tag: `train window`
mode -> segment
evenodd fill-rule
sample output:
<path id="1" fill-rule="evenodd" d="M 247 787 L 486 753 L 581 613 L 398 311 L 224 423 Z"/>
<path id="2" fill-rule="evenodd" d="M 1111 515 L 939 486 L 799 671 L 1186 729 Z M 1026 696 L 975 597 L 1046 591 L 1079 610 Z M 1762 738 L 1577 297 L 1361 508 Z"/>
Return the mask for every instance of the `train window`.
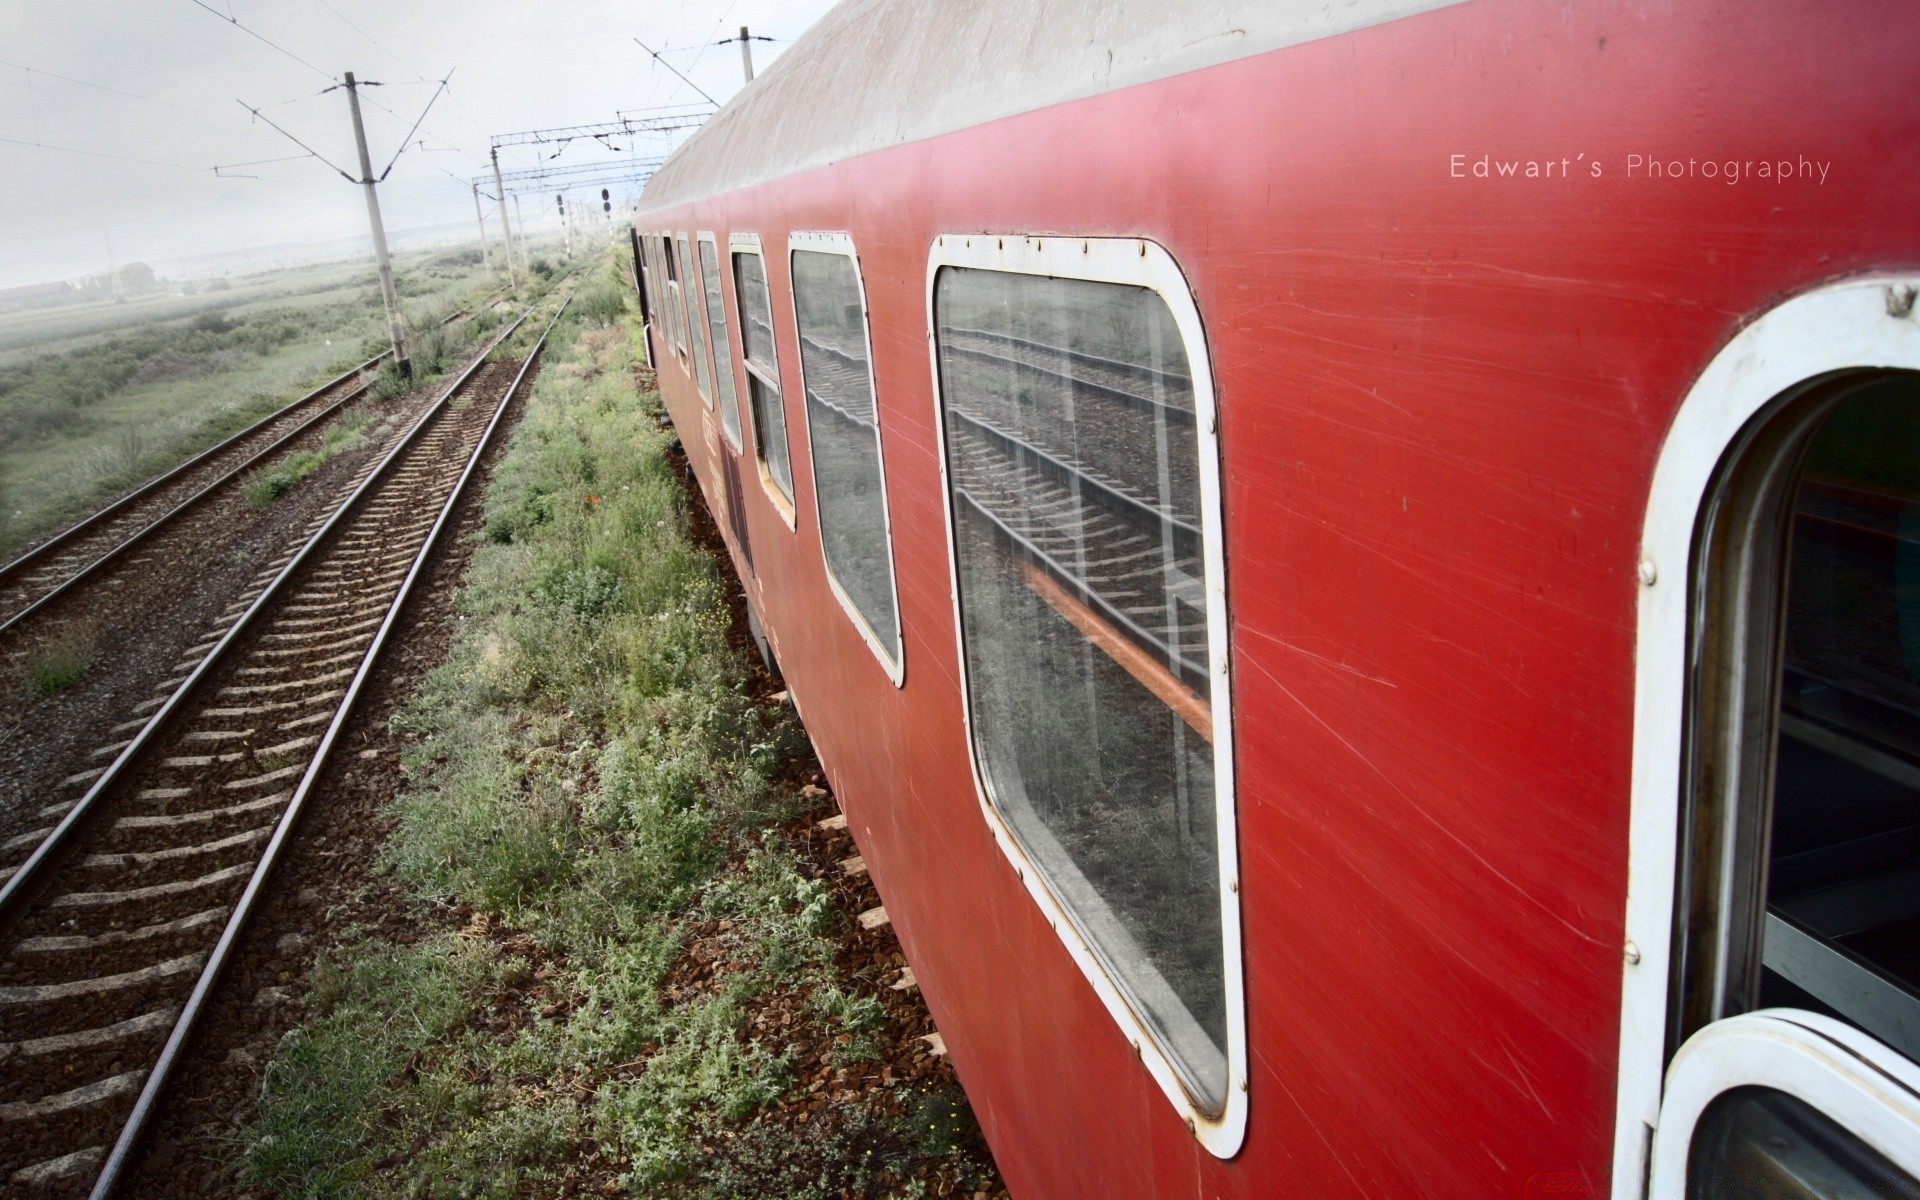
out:
<path id="1" fill-rule="evenodd" d="M 1785 408 L 1759 431 L 1729 474 L 1708 535 L 1701 653 L 1696 671 L 1693 851 L 1685 866 L 1684 976 L 1674 1041 L 1723 1016 L 1761 1007 L 1788 1006 L 1846 1019 L 1911 1057 L 1920 1057 L 1920 374 L 1889 373 L 1826 384 Z"/>
<path id="2" fill-rule="evenodd" d="M 688 306 L 688 321 L 691 337 L 691 351 L 695 366 L 697 386 L 709 408 L 713 406 L 713 385 L 707 350 L 707 321 L 703 309 L 703 293 L 693 269 L 688 239 L 684 233 L 675 236 L 680 277 L 685 281 L 683 296 Z"/>
<path id="3" fill-rule="evenodd" d="M 834 592 L 897 685 L 901 679 L 901 643 L 881 447 L 863 289 L 851 240 L 842 234 L 794 234 L 791 240 L 791 279 L 800 349 L 801 373 L 816 504 L 825 561 Z"/>
<path id="4" fill-rule="evenodd" d="M 736 301 L 738 308 L 755 448 L 764 483 L 781 503 L 782 516 L 792 526 L 793 489 L 785 414 L 781 395 L 769 289 L 757 238 L 737 234 L 732 254 Z"/>
<path id="5" fill-rule="evenodd" d="M 687 340 L 683 291 L 680 272 L 667 234 L 660 238 L 661 253 L 665 264 L 670 317 L 671 342 L 676 352 L 684 358 L 687 350 Z"/>
<path id="6" fill-rule="evenodd" d="M 697 239 L 707 318 L 713 351 L 716 392 L 723 431 L 736 452 L 741 448 L 741 425 L 734 372 L 732 347 L 727 324 L 714 234 L 702 233 Z"/>
<path id="7" fill-rule="evenodd" d="M 1920 1181 L 1814 1107 L 1783 1090 L 1748 1085 L 1726 1091 L 1708 1106 L 1695 1127 L 1687 1170 L 1687 1195 L 1693 1200 L 1754 1200 L 1761 1197 L 1844 1197 L 1854 1200 L 1912 1200 L 1920 1196 Z"/>
<path id="8" fill-rule="evenodd" d="M 970 734 L 988 813 L 1037 897 L 1062 913 L 1078 936 L 1077 956 L 1124 1027 L 1142 1031 L 1162 1082 L 1213 1150 L 1237 1141 L 1226 1115 L 1243 1081 L 1224 593 L 1211 389 L 1197 315 L 1173 262 L 1151 243 L 944 237 L 937 248 L 931 299 Z M 1068 264 L 1047 261 L 1045 245 L 1063 246 Z M 1057 277 L 1062 265 L 1104 278 Z"/>

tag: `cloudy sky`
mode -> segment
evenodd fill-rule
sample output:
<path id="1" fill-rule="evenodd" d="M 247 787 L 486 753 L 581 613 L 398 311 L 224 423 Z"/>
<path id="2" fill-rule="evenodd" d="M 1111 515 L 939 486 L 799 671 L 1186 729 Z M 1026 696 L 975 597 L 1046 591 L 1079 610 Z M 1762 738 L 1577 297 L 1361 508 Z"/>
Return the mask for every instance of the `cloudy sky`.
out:
<path id="1" fill-rule="evenodd" d="M 303 153 L 299 147 L 236 104 L 243 100 L 331 162 L 352 170 L 354 150 L 344 90 L 317 95 L 347 70 L 384 85 L 361 92 L 376 173 L 392 157 L 442 75 L 453 79 L 380 190 L 385 221 L 397 241 L 473 228 L 473 203 L 465 181 L 484 169 L 491 134 L 613 120 L 616 112 L 700 102 L 700 94 L 651 59 L 633 40 L 644 40 L 721 103 L 743 85 L 737 45 L 711 45 L 744 25 L 779 40 L 752 44 L 757 67 L 766 65 L 830 6 L 830 0 L 109 0 L 0 0 L 0 287 L 80 276 L 105 269 L 109 238 L 116 262 L 146 261 L 168 275 L 311 253 L 365 250 L 367 224 L 360 191 L 318 160 L 259 162 Z M 657 156 L 670 145 L 665 138 L 572 142 L 546 160 L 555 167 Z M 531 168 L 556 147 L 503 149 L 503 170 Z M 553 197 L 527 195 L 527 218 L 552 212 Z"/>

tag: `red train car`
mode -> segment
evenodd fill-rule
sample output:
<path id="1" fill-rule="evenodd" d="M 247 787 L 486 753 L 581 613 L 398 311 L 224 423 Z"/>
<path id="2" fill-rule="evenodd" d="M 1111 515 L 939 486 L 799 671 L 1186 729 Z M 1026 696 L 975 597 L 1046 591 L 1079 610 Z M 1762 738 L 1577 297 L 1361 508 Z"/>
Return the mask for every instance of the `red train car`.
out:
<path id="1" fill-rule="evenodd" d="M 841 5 L 684 145 L 648 186 L 637 221 L 659 381 L 696 473 L 1006 1178 L 1017 1197 L 1913 1196 L 1920 1170 L 1920 318 L 1920 106 L 1911 101 L 1920 19 L 1891 3 L 1535 3 L 1530 0 L 855 2 Z"/>

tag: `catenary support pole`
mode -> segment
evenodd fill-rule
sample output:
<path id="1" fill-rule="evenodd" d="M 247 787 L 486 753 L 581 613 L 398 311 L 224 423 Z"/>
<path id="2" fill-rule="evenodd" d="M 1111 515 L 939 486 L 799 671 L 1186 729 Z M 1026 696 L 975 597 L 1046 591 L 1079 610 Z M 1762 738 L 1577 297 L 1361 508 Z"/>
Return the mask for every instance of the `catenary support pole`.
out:
<path id="1" fill-rule="evenodd" d="M 507 199 L 501 175 L 498 159 L 498 150 L 495 146 L 491 151 L 492 167 L 496 184 L 496 195 L 500 204 L 503 232 L 510 284 L 517 294 L 520 289 L 514 261 L 513 232 L 507 216 Z"/>
<path id="2" fill-rule="evenodd" d="M 352 72 L 345 72 L 344 77 L 357 149 L 360 173 L 368 210 L 379 278 L 386 310 L 392 349 L 396 365 L 403 377 L 410 375 L 410 363 L 385 234 L 376 194 L 376 186 L 371 166 L 354 76 Z"/>
<path id="3" fill-rule="evenodd" d="M 739 39 L 744 79 L 746 83 L 751 83 L 754 77 L 754 70 L 751 51 L 751 44 L 748 26 L 743 25 L 739 31 Z"/>
<path id="4" fill-rule="evenodd" d="M 572 233 L 571 214 L 567 206 L 564 192 L 556 195 L 556 200 L 563 223 L 565 255 L 570 261 L 572 254 Z"/>
<path id="5" fill-rule="evenodd" d="M 486 274 L 490 277 L 492 272 L 490 250 L 483 212 L 480 202 L 478 183 L 474 182 L 472 186 L 473 199 L 483 255 L 483 266 Z"/>
<path id="6" fill-rule="evenodd" d="M 516 223 L 519 229 L 519 247 L 521 264 L 530 271 L 529 234 L 521 207 L 519 194 L 515 193 L 513 197 L 513 205 Z"/>

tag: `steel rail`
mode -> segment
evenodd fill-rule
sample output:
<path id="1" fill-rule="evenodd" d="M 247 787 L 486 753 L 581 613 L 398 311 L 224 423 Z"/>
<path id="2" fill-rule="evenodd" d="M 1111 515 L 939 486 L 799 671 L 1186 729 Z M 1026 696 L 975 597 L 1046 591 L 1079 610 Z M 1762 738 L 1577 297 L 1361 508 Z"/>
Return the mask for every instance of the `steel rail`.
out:
<path id="1" fill-rule="evenodd" d="M 60 583 L 0 622 L 0 634 L 9 630 L 32 614 L 105 569 L 147 538 L 197 505 L 215 490 L 223 487 L 264 457 L 277 451 L 318 423 L 330 417 L 347 404 L 365 395 L 368 389 L 362 385 L 322 408 L 283 435 L 208 483 L 188 497 L 118 543 Z"/>
<path id="2" fill-rule="evenodd" d="M 291 430 L 219 476 L 118 543 L 47 592 L 0 621 L 0 633 L 6 632 L 35 612 L 92 577 L 250 467 L 367 392 L 365 384 L 319 410 Z M 129 505 L 264 428 L 391 356 L 390 349 L 377 355 L 194 456 L 0 567 L 0 581 L 36 561 L 47 551 L 66 544 L 101 521 L 126 509 Z M 474 314 L 479 309 L 456 312 L 441 321 L 444 325 Z"/>
<path id="3" fill-rule="evenodd" d="M 390 468 L 448 402 L 486 362 L 487 356 L 526 320 L 525 313 L 504 328 L 423 413 L 248 607 L 88 789 L 5 883 L 0 885 L 0 931 L 10 927 L 34 892 L 38 877 L 103 796 L 166 725 L 293 576 L 361 498 Z"/>
<path id="4" fill-rule="evenodd" d="M 384 351 L 324 384 L 150 480 L 79 521 L 57 532 L 44 541 L 0 566 L 0 580 L 4 580 L 51 550 L 65 543 L 192 468 L 277 420 L 323 393 L 347 381 L 387 357 L 392 352 Z"/>
<path id="5" fill-rule="evenodd" d="M 187 1041 L 313 789 L 401 613 L 492 441 L 525 377 L 542 350 L 550 332 L 571 301 L 571 295 L 561 303 L 526 356 L 481 435 L 404 578 L 312 758 L 252 874 L 175 1025 L 90 1193 L 90 1200 L 105 1200 L 116 1184 Z M 308 545 L 315 546 L 352 503 L 348 501 Z M 282 573 L 283 580 L 307 556 L 305 549 Z M 443 408 L 457 388 L 449 389 L 434 409 Z M 355 495 L 365 491 L 375 478 L 372 474 Z M 508 331 L 526 320 L 524 314 Z"/>

